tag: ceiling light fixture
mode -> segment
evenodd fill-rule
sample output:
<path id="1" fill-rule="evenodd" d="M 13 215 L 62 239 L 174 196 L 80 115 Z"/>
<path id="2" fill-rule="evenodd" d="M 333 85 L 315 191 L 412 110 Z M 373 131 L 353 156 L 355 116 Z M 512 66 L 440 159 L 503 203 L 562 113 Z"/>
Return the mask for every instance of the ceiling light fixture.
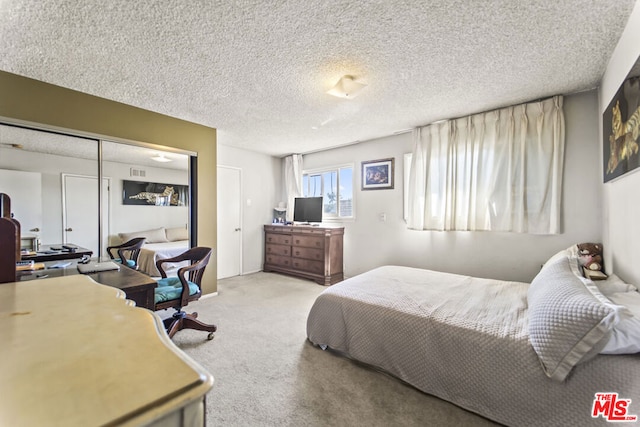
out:
<path id="1" fill-rule="evenodd" d="M 161 162 L 163 163 L 170 162 L 173 160 L 164 156 L 164 154 L 160 153 L 155 156 L 151 157 L 151 159 L 157 162 Z"/>
<path id="2" fill-rule="evenodd" d="M 341 78 L 333 88 L 327 92 L 327 93 L 340 98 L 351 99 L 355 97 L 360 91 L 362 89 L 367 86 L 367 84 L 355 81 L 353 75 L 346 75 Z"/>

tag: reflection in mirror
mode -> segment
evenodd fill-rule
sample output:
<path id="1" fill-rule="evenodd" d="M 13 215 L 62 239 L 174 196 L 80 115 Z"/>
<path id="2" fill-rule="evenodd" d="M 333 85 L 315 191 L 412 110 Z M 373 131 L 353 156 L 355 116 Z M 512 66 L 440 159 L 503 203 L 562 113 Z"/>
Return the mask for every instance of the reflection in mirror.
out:
<path id="1" fill-rule="evenodd" d="M 0 191 L 11 196 L 11 211 L 22 226 L 23 242 L 39 242 L 43 245 L 73 244 L 91 250 L 94 256 L 107 256 L 106 246 L 122 243 L 122 238 L 143 232 L 162 229 L 161 233 L 149 233 L 148 240 L 150 244 L 159 244 L 165 251 L 157 256 L 177 254 L 189 247 L 189 156 L 169 151 L 107 141 L 102 141 L 102 214 L 100 219 L 98 208 L 98 148 L 101 143 L 97 140 L 8 125 L 0 124 Z M 124 196 L 127 189 L 136 193 Z M 101 245 L 98 237 L 102 229 Z M 151 159 L 160 156 L 160 161 Z"/>
<path id="2" fill-rule="evenodd" d="M 111 190 L 108 245 L 116 245 L 136 237 L 146 237 L 146 241 L 138 259 L 139 269 L 148 275 L 159 276 L 154 263 L 158 258 L 168 258 L 180 254 L 189 248 L 189 156 L 173 152 L 161 151 L 144 147 L 103 141 L 102 146 L 102 155 L 103 177 L 110 178 Z"/>
<path id="3" fill-rule="evenodd" d="M 39 242 L 43 244 L 56 245 L 70 243 L 92 250 L 94 254 L 98 254 L 98 190 L 97 186 L 98 166 L 98 141 L 90 139 L 5 125 L 0 125 L 0 191 L 11 196 L 11 209 L 14 216 L 21 224 L 23 245 L 32 246 Z"/>

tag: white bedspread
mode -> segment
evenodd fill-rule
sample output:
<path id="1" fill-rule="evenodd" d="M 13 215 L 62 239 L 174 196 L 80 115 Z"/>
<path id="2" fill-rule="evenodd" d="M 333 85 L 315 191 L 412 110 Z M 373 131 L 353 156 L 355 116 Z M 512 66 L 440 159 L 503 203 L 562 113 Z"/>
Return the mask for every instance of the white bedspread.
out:
<path id="1" fill-rule="evenodd" d="M 317 298 L 308 316 L 307 335 L 311 342 L 322 347 L 326 346 L 345 355 L 386 371 L 419 389 L 506 425 L 521 426 L 563 426 L 608 425 L 603 419 L 590 417 L 596 392 L 618 392 L 621 398 L 632 399 L 631 413 L 640 415 L 640 355 L 610 356 L 600 355 L 575 367 L 566 382 L 557 382 L 546 377 L 528 338 L 527 297 L 528 283 L 499 281 L 404 267 L 385 266 L 346 280 L 327 289 Z"/>
<path id="2" fill-rule="evenodd" d="M 140 271 L 152 277 L 159 277 L 160 273 L 156 266 L 156 261 L 177 256 L 189 249 L 189 240 L 184 240 L 182 241 L 177 241 L 161 243 L 145 243 L 141 249 L 138 260 L 139 270 Z M 186 264 L 186 263 L 173 264 L 169 263 L 164 265 L 165 270 L 174 270 Z"/>

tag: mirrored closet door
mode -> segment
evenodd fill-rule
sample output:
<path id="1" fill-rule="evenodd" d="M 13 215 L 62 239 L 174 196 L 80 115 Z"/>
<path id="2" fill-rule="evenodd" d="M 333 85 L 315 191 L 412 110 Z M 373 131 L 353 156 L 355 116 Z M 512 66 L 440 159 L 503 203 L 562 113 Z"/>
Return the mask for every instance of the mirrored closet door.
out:
<path id="1" fill-rule="evenodd" d="M 164 228 L 189 231 L 190 207 L 190 155 L 159 148 L 88 138 L 0 123 L 0 192 L 10 195 L 12 215 L 21 223 L 22 237 L 48 245 L 72 244 L 89 249 L 97 256 L 106 256 L 106 246 L 121 243 L 121 234 Z"/>

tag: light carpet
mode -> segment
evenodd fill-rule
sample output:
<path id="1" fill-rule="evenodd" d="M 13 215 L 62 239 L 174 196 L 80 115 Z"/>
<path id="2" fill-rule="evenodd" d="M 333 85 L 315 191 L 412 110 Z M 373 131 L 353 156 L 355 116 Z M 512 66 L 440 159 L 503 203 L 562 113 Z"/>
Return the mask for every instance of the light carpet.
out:
<path id="1" fill-rule="evenodd" d="M 218 296 L 203 299 L 188 305 L 187 312 L 198 311 L 200 320 L 218 325 L 214 340 L 206 341 L 207 332 L 188 330 L 179 331 L 174 337 L 173 342 L 211 373 L 215 379 L 213 389 L 207 394 L 207 426 L 492 426 L 496 424 L 442 400 L 425 394 L 392 377 L 311 345 L 306 339 L 306 318 L 315 298 L 326 288 L 313 282 L 272 273 L 262 272 L 218 281 Z"/>

